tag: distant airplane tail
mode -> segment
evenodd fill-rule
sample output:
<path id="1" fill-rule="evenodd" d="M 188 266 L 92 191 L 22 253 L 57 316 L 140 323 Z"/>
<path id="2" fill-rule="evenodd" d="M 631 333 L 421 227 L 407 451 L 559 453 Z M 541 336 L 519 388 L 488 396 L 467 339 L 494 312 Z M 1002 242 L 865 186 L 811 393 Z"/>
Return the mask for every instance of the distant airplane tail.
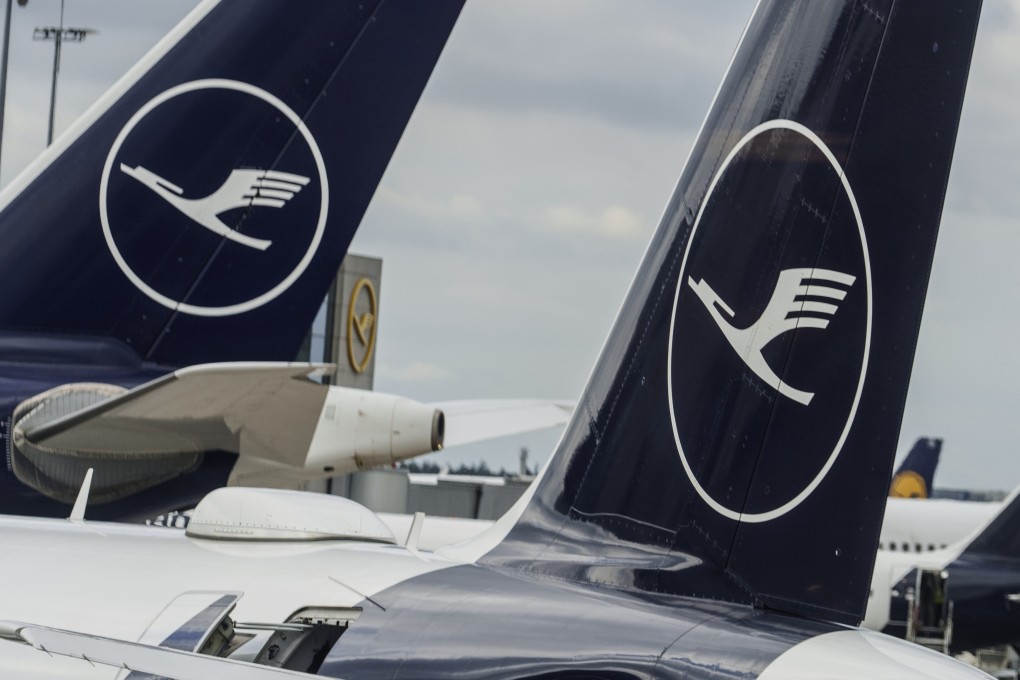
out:
<path id="1" fill-rule="evenodd" d="M 532 495 L 472 549 L 482 564 L 573 582 L 740 602 L 842 622 L 862 620 L 953 150 L 979 12 L 979 2 L 764 1 L 751 20 L 578 406 Z M 755 326 L 767 344 L 728 335 Z M 777 386 L 792 385 L 812 397 L 796 400 Z M 712 295 L 698 290 L 698 281 L 710 282 Z"/>
<path id="2" fill-rule="evenodd" d="M 968 558 L 979 556 L 997 558 L 1020 559 L 1020 487 L 1017 487 L 1003 503 L 998 513 L 991 518 L 986 524 L 974 533 L 961 553 L 961 557 Z"/>
<path id="3" fill-rule="evenodd" d="M 938 464 L 943 442 L 941 438 L 919 438 L 894 474 L 890 487 L 889 496 L 903 498 L 928 498 L 932 495 L 934 474 Z"/>
<path id="4" fill-rule="evenodd" d="M 464 1 L 394 2 L 386 0 L 205 0 L 0 195 L 0 267 L 8 284 L 0 300 L 0 334 L 16 334 L 42 347 L 50 337 L 87 336 L 129 346 L 142 361 L 174 366 L 229 360 L 294 360 L 462 7 Z"/>

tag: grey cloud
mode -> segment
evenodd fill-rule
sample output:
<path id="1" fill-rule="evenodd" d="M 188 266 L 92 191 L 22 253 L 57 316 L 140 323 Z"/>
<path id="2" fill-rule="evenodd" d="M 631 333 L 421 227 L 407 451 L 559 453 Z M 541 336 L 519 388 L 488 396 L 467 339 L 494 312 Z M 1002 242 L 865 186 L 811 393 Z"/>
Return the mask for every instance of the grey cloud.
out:
<path id="1" fill-rule="evenodd" d="M 727 25 L 731 20 L 739 26 L 751 9 L 750 1 L 724 3 L 709 12 L 703 3 L 651 2 L 547 2 L 533 0 L 515 3 L 469 2 L 430 89 L 434 97 L 468 107 L 481 107 L 525 114 L 532 111 L 556 111 L 564 115 L 597 117 L 614 124 L 671 128 L 689 121 L 699 121 L 726 65 L 718 57 L 720 46 L 735 47 L 738 36 Z"/>

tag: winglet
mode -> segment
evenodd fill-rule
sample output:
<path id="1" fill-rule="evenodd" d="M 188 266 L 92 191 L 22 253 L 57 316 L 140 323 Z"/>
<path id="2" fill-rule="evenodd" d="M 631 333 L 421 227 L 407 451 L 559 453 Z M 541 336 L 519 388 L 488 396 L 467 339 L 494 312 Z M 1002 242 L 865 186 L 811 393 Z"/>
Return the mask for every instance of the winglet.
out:
<path id="1" fill-rule="evenodd" d="M 83 522 L 92 480 L 93 476 L 93 468 L 90 467 L 87 471 L 68 520 L 74 522 Z"/>

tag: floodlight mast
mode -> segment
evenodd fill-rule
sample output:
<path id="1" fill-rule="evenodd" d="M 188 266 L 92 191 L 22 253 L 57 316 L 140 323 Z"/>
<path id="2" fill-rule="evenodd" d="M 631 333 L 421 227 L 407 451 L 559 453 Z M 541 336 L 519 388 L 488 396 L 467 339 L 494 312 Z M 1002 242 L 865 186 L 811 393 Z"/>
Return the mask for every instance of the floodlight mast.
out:
<path id="1" fill-rule="evenodd" d="M 87 35 L 96 31 L 86 28 L 65 28 L 63 23 L 64 19 L 64 0 L 61 0 L 60 23 L 57 27 L 36 27 L 33 34 L 33 40 L 53 40 L 55 44 L 54 59 L 47 140 L 47 147 L 52 143 L 54 128 L 56 94 L 62 44 L 65 40 L 73 42 L 83 42 Z"/>
<path id="2" fill-rule="evenodd" d="M 2 150 L 3 129 L 5 110 L 8 64 L 10 31 L 12 0 L 6 0 L 6 4 L 4 22 L 2 56 L 0 56 L 0 150 Z M 2 161 L 2 153 L 0 153 L 0 161 Z"/>

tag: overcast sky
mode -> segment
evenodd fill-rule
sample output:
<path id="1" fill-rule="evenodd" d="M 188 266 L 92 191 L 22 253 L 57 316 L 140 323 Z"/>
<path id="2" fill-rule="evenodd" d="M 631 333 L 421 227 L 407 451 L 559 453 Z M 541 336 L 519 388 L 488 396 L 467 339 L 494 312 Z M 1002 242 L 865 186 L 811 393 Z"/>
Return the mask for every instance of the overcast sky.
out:
<path id="1" fill-rule="evenodd" d="M 425 400 L 500 397 L 577 398 L 674 183 L 753 4 L 752 0 L 470 0 L 360 228 L 352 251 L 384 258 L 376 388 Z M 985 5 L 901 437 L 901 453 L 918 435 L 944 436 L 946 443 L 936 483 L 940 486 L 1008 488 L 1020 483 L 1019 416 L 1020 338 L 1020 229 L 1015 222 L 1020 204 L 1020 139 L 1015 126 L 1020 106 L 1020 0 L 989 0 Z M 58 134 L 195 4 L 192 0 L 66 0 L 65 25 L 98 29 L 81 44 L 65 45 L 58 92 Z M 58 23 L 60 0 L 32 0 L 13 12 L 10 71 L 0 182 L 6 183 L 45 146 L 53 43 L 32 42 L 32 27 Z M 498 464 L 514 465 L 518 444 L 527 443 L 539 460 L 554 441 L 548 436 L 503 442 Z"/>

